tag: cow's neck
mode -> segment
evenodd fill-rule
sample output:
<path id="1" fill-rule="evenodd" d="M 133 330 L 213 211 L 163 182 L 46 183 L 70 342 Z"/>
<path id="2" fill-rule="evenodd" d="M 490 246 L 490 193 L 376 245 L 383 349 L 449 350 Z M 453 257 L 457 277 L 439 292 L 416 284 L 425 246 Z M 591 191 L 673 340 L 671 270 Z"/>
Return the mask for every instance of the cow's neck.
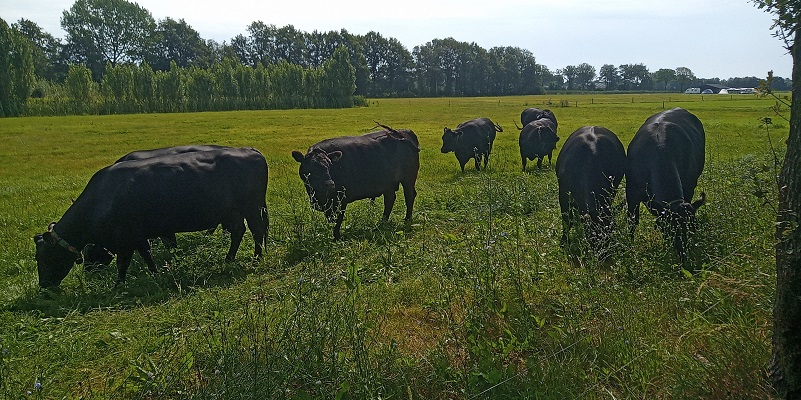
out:
<path id="1" fill-rule="evenodd" d="M 72 206 L 55 225 L 53 229 L 60 238 L 79 250 L 86 246 L 90 241 L 86 233 L 88 232 L 87 225 L 87 218 L 77 215 Z"/>

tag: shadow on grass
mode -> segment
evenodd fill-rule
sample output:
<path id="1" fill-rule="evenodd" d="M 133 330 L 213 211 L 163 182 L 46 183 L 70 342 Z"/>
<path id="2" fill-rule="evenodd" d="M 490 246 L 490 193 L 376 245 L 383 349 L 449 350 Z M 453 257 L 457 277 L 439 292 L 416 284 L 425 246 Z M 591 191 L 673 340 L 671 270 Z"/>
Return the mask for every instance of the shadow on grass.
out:
<path id="1" fill-rule="evenodd" d="M 36 312 L 43 317 L 63 317 L 71 312 L 86 313 L 100 309 L 128 309 L 139 306 L 148 306 L 160 304 L 173 298 L 185 295 L 202 288 L 226 287 L 244 279 L 261 264 L 265 263 L 264 257 L 258 261 L 253 258 L 252 247 L 243 244 L 239 249 L 237 259 L 228 263 L 224 259 L 230 243 L 230 234 L 220 234 L 192 233 L 179 235 L 177 248 L 170 249 L 157 242 L 152 250 L 155 261 L 163 267 L 157 274 L 151 274 L 146 265 L 137 254 L 132 261 L 125 280 L 122 284 L 116 285 L 117 273 L 116 260 L 109 265 L 96 267 L 93 271 L 86 271 L 82 265 L 76 265 L 60 287 L 31 291 L 8 305 L 8 311 Z"/>

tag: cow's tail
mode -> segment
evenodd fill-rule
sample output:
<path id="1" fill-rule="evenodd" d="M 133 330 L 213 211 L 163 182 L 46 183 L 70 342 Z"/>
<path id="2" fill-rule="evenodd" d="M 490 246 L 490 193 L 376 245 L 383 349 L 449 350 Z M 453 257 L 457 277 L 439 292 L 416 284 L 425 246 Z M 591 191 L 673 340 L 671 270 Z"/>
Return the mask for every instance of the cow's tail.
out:
<path id="1" fill-rule="evenodd" d="M 497 132 L 503 132 L 503 128 L 498 124 L 493 122 L 494 128 L 496 131 Z"/>
<path id="2" fill-rule="evenodd" d="M 522 130 L 523 128 L 517 125 L 516 120 L 514 123 L 515 127 L 519 130 Z"/>

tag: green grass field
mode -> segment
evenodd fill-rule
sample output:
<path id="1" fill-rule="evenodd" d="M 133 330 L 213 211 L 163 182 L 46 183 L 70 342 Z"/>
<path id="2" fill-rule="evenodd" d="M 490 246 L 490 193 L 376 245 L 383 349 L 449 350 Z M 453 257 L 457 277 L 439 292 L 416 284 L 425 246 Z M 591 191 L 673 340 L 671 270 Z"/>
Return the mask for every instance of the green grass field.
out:
<path id="1" fill-rule="evenodd" d="M 426 399 L 555 398 L 769 398 L 772 394 L 766 374 L 769 358 L 775 271 L 773 244 L 775 173 L 771 142 L 781 156 L 789 124 L 771 111 L 774 100 L 745 96 L 661 95 L 583 95 L 450 99 L 371 99 L 369 107 L 339 110 L 306 110 L 0 119 L 0 398 L 228 398 L 381 398 Z M 203 143 L 257 147 L 266 157 L 271 170 L 267 202 L 272 221 L 266 257 L 253 264 L 250 233 L 232 264 L 223 261 L 229 238 L 219 232 L 179 234 L 177 250 L 154 245 L 156 262 L 170 262 L 170 270 L 152 277 L 136 255 L 125 284 L 114 288 L 115 266 L 90 274 L 77 265 L 57 290 L 38 291 L 32 236 L 60 218 L 94 172 L 131 150 Z M 647 116 L 678 105 L 698 115 L 707 130 L 706 167 L 698 189 L 708 194 L 707 204 L 699 210 L 700 229 L 693 239 L 694 274 L 681 269 L 671 247 L 664 243 L 647 211 L 632 242 L 626 234 L 623 214 L 606 256 L 596 257 L 580 242 L 568 255 L 559 246 L 561 226 L 553 165 L 521 172 L 515 125 L 524 107 L 552 108 L 559 121 L 559 148 L 570 133 L 583 125 L 602 125 L 614 131 L 626 146 Z M 400 198 L 389 222 L 381 223 L 381 199 L 353 203 L 346 212 L 342 241 L 336 242 L 322 214 L 311 210 L 291 153 L 328 137 L 368 133 L 377 123 L 415 130 L 421 142 L 421 167 L 413 222 L 407 227 Z M 440 154 L 442 129 L 476 117 L 488 117 L 505 128 L 497 137 L 488 171 L 460 173 L 454 154 Z M 771 117 L 774 125 L 762 125 L 763 117 Z"/>

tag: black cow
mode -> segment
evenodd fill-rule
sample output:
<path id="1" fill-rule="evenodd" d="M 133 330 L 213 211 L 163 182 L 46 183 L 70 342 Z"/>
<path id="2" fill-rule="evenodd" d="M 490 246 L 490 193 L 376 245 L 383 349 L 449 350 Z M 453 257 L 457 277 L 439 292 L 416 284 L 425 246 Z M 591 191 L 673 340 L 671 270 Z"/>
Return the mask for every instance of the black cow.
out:
<path id="1" fill-rule="evenodd" d="M 267 231 L 265 200 L 268 168 L 263 155 L 253 148 L 228 148 L 218 150 L 194 152 L 116 163 L 102 169 L 93 175 L 85 189 L 65 213 L 59 222 L 50 224 L 47 232 L 35 236 L 39 283 L 41 287 L 57 286 L 69 272 L 73 264 L 81 261 L 80 250 L 90 243 L 106 249 L 117 255 L 118 283 L 123 281 L 134 251 L 138 251 L 152 272 L 157 269 L 150 253 L 148 238 L 183 232 L 207 230 L 221 223 L 230 228 L 232 241 L 225 260 L 234 258 L 245 231 L 245 219 L 254 237 L 256 257 L 260 256 Z"/>
<path id="2" fill-rule="evenodd" d="M 175 155 L 190 152 L 214 150 L 218 150 L 229 147 L 214 145 L 185 145 L 154 149 L 133 151 L 116 160 L 115 163 L 126 161 L 139 160 L 150 158 Z M 113 255 L 106 250 L 93 244 L 89 244 L 82 250 L 84 265 L 87 270 L 92 270 L 97 264 L 108 265 L 113 259 Z M 171 247 L 177 247 L 177 240 L 174 233 L 160 237 L 163 243 Z M 214 231 L 216 227 L 209 230 Z"/>
<path id="3" fill-rule="evenodd" d="M 529 123 L 537 120 L 543 118 L 548 118 L 554 123 L 555 129 L 558 128 L 558 123 L 556 118 L 553 112 L 549 109 L 527 108 L 521 114 L 521 122 L 522 126 L 526 126 Z"/>
<path id="4" fill-rule="evenodd" d="M 626 156 L 623 144 L 615 134 L 606 128 L 598 126 L 585 126 L 572 133 L 566 140 L 559 154 L 556 164 L 556 173 L 558 181 L 560 206 L 563 222 L 562 245 L 567 244 L 570 229 L 577 217 L 585 221 L 585 236 L 597 250 L 607 237 L 613 223 L 613 212 L 612 203 L 625 172 Z"/>
<path id="5" fill-rule="evenodd" d="M 541 168 L 543 158 L 547 156 L 550 165 L 553 151 L 559 138 L 556 133 L 556 125 L 550 118 L 540 118 L 525 125 L 520 132 L 519 141 L 519 145 L 523 171 L 526 171 L 527 160 L 532 160 L 537 159 L 537 167 Z"/>
<path id="6" fill-rule="evenodd" d="M 480 170 L 480 163 L 483 156 L 484 168 L 486 168 L 497 132 L 503 132 L 503 128 L 494 123 L 488 118 L 478 118 L 459 124 L 455 130 L 445 127 L 442 139 L 443 144 L 441 148 L 442 153 L 454 152 L 463 173 L 466 164 L 470 158 L 474 158 L 476 170 Z"/>
<path id="7" fill-rule="evenodd" d="M 311 146 L 305 155 L 298 151 L 293 151 L 292 156 L 299 164 L 299 175 L 305 185 L 312 207 L 325 213 L 328 220 L 335 223 L 333 234 L 335 239 L 339 239 L 341 226 L 347 204 L 357 200 L 384 196 L 384 220 L 388 219 L 393 207 L 399 185 L 403 186 L 406 209 L 406 221 L 411 220 L 416 191 L 415 186 L 419 168 L 419 144 L 417 136 L 410 130 L 394 130 L 388 127 L 382 126 L 386 129 L 359 136 L 345 136 L 324 140 Z"/>
<path id="8" fill-rule="evenodd" d="M 633 235 L 639 220 L 639 206 L 642 202 L 652 214 L 657 217 L 657 222 L 667 237 L 671 237 L 676 251 L 683 263 L 686 256 L 685 246 L 688 236 L 694 228 L 696 210 L 705 203 L 705 193 L 701 193 L 700 199 L 691 203 L 698 180 L 703 170 L 705 159 L 705 135 L 702 123 L 696 116 L 681 108 L 675 108 L 654 115 L 648 118 L 635 135 L 628 147 L 626 178 L 626 196 L 630 225 L 630 235 Z"/>

